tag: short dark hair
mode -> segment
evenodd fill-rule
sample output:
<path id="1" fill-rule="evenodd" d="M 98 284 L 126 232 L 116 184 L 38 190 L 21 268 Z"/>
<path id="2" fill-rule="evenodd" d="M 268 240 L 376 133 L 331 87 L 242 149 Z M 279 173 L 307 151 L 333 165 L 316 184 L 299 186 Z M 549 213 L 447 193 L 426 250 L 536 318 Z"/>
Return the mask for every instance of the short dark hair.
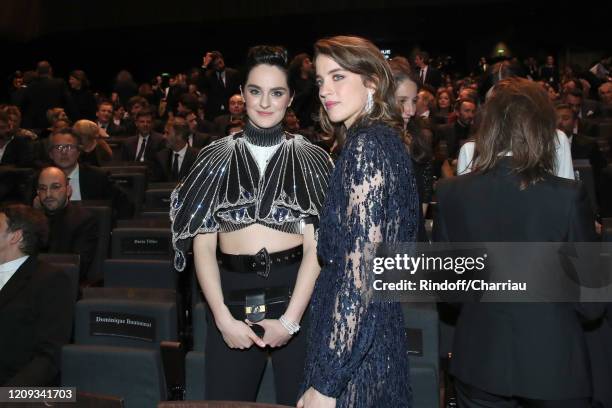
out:
<path id="1" fill-rule="evenodd" d="M 245 79 L 246 81 L 251 70 L 256 67 L 263 64 L 274 66 L 278 68 L 286 74 L 288 83 L 288 57 L 286 49 L 279 46 L 263 45 L 259 45 L 250 48 L 248 52 L 246 66 L 246 74 Z"/>
<path id="2" fill-rule="evenodd" d="M 146 98 L 145 98 L 141 96 L 137 95 L 130 98 L 129 99 L 127 103 L 127 111 L 131 111 L 132 107 L 137 104 L 141 105 L 144 109 L 149 107 L 149 103 Z"/>
<path id="3" fill-rule="evenodd" d="M 47 61 L 41 61 L 37 63 L 36 71 L 38 75 L 42 75 L 42 76 L 46 75 L 50 75 L 52 68 L 49 62 Z"/>
<path id="4" fill-rule="evenodd" d="M 138 120 L 139 118 L 147 116 L 153 118 L 153 112 L 147 108 L 145 108 L 137 113 L 135 119 Z"/>
<path id="5" fill-rule="evenodd" d="M 458 111 L 460 110 L 463 103 L 471 103 L 475 105 L 476 107 L 478 106 L 477 102 L 473 99 L 472 98 L 464 97 L 465 98 L 460 98 L 455 101 L 454 108 L 457 112 Z"/>
<path id="6" fill-rule="evenodd" d="M 66 127 L 57 130 L 52 133 L 49 137 L 49 140 L 51 143 L 51 138 L 56 135 L 63 134 L 67 134 L 71 136 L 75 140 L 77 145 L 80 145 L 81 143 L 79 136 L 70 128 Z M 51 148 L 51 144 L 50 142 L 49 147 L 50 148 Z"/>
<path id="7" fill-rule="evenodd" d="M 197 112 L 198 106 L 198 98 L 196 95 L 189 93 L 184 93 L 179 97 L 179 101 L 184 107 L 193 112 Z"/>
<path id="8" fill-rule="evenodd" d="M 555 111 L 564 110 L 568 110 L 571 112 L 574 119 L 577 119 L 577 114 L 569 104 L 562 103 L 555 105 Z"/>
<path id="9" fill-rule="evenodd" d="M 183 140 L 188 141 L 189 139 L 190 132 L 189 125 L 186 123 L 173 123 L 172 127 L 176 135 L 180 136 Z"/>
<path id="10" fill-rule="evenodd" d="M 583 99 L 584 97 L 582 90 L 581 90 L 577 88 L 573 88 L 575 89 L 571 89 L 566 95 L 569 95 Z"/>
<path id="11" fill-rule="evenodd" d="M 112 101 L 111 101 L 107 99 L 102 99 L 104 100 L 99 101 L 97 105 L 97 109 L 99 110 L 102 105 L 110 105 L 114 111 L 115 107 L 115 106 Z"/>
<path id="12" fill-rule="evenodd" d="M 21 229 L 23 238 L 19 248 L 25 255 L 36 255 L 41 246 L 45 246 L 48 238 L 49 229 L 46 217 L 42 212 L 31 207 L 21 204 L 10 204 L 0 208 L 0 213 L 6 214 L 8 231 L 14 232 Z"/>

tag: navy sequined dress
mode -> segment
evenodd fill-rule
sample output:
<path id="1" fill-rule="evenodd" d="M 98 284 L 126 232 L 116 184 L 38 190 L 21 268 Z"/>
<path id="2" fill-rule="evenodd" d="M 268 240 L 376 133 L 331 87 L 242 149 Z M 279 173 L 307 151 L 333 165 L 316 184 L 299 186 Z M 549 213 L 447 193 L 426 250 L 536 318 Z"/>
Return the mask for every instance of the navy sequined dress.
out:
<path id="1" fill-rule="evenodd" d="M 403 408 L 411 406 L 407 344 L 400 303 L 373 301 L 364 256 L 369 247 L 366 243 L 415 242 L 418 214 L 418 196 L 409 156 L 396 131 L 383 124 L 374 124 L 369 126 L 349 130 L 345 146 L 332 174 L 318 232 L 318 254 L 322 267 L 311 302 L 311 322 L 303 392 L 312 387 L 323 394 L 336 398 L 338 408 L 349 407 Z"/>

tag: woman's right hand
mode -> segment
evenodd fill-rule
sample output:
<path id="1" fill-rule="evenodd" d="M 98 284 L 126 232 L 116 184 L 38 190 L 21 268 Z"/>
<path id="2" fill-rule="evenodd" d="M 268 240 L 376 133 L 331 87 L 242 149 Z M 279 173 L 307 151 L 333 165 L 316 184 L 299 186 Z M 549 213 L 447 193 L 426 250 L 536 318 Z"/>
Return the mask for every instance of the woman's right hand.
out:
<path id="1" fill-rule="evenodd" d="M 233 349 L 249 349 L 254 343 L 260 347 L 265 347 L 266 345 L 260 337 L 256 335 L 252 329 L 244 322 L 237 320 L 232 317 L 228 317 L 220 321 L 216 321 L 216 324 L 221 333 L 226 344 Z"/>

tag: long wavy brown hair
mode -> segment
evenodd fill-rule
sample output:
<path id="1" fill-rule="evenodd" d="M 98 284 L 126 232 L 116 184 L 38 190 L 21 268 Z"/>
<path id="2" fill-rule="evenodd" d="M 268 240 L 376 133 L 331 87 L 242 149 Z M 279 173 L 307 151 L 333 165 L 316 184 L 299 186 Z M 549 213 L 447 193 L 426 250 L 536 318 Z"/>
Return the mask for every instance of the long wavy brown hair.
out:
<path id="1" fill-rule="evenodd" d="M 496 166 L 506 155 L 511 154 L 512 172 L 519 175 L 521 179 L 521 189 L 542 180 L 546 174 L 553 173 L 555 165 L 556 123 L 555 110 L 545 91 L 536 83 L 517 77 L 501 80 L 496 86 L 485 104 L 476 140 L 475 172 L 487 172 Z"/>
<path id="2" fill-rule="evenodd" d="M 337 36 L 317 41 L 314 46 L 315 60 L 320 55 L 324 55 L 332 59 L 344 69 L 361 76 L 365 84 L 373 84 L 375 89 L 373 97 L 373 110 L 367 115 L 365 111 L 355 120 L 355 125 L 360 126 L 375 122 L 382 122 L 401 131 L 403 127 L 403 121 L 398 107 L 395 100 L 395 82 L 389 65 L 378 48 L 368 40 L 360 37 L 352 36 Z M 321 106 L 319 112 L 321 127 L 327 134 L 337 134 L 342 142 L 344 140 L 346 131 L 343 124 L 333 124 L 323 106 Z"/>

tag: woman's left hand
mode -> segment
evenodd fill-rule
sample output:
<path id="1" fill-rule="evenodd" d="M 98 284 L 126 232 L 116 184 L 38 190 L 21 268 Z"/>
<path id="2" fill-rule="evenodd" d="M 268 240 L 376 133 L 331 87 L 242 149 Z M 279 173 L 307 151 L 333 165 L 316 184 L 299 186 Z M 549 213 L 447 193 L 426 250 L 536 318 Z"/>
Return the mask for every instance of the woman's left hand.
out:
<path id="1" fill-rule="evenodd" d="M 261 321 L 253 324 L 256 324 L 261 326 L 265 331 L 264 335 L 263 340 L 267 346 L 272 347 L 280 347 L 285 345 L 292 337 L 284 326 L 276 319 L 265 319 Z"/>
<path id="2" fill-rule="evenodd" d="M 297 408 L 336 408 L 336 399 L 322 394 L 312 387 L 310 387 L 302 396 L 299 400 L 297 404 Z"/>

